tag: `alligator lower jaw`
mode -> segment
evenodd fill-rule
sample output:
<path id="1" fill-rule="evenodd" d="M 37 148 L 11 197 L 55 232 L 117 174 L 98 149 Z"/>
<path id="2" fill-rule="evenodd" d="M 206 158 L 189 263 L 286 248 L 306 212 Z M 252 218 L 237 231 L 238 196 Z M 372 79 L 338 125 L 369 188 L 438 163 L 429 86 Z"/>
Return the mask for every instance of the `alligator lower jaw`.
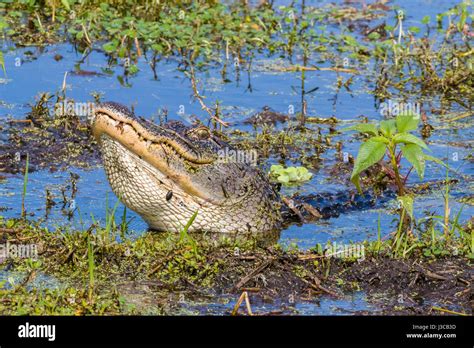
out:
<path id="1" fill-rule="evenodd" d="M 157 156 L 153 151 L 157 151 L 152 148 L 156 144 L 148 140 L 136 131 L 136 127 L 131 124 L 117 119 L 107 114 L 98 112 L 95 117 L 92 129 L 94 137 L 100 142 L 102 141 L 102 136 L 105 135 L 122 146 L 128 151 L 146 162 L 166 177 L 177 185 L 187 194 L 192 197 L 196 197 L 209 203 L 218 205 L 217 201 L 202 192 L 194 186 L 187 174 L 180 174 L 172 171 L 162 156 Z M 180 157 L 180 153 L 174 150 L 173 146 L 167 144 L 166 148 L 172 151 Z M 182 157 L 180 158 L 193 166 L 203 165 L 199 163 L 194 163 Z"/>

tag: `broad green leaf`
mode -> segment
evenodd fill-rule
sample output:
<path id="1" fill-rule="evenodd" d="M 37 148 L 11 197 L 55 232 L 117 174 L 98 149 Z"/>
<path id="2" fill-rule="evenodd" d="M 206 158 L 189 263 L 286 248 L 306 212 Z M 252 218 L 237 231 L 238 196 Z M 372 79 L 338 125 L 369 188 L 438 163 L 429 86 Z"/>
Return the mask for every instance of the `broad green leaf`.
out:
<path id="1" fill-rule="evenodd" d="M 163 50 L 163 46 L 159 44 L 155 43 L 156 44 L 152 44 L 151 47 L 154 51 L 158 52 L 162 52 Z"/>
<path id="2" fill-rule="evenodd" d="M 376 32 L 373 32 L 369 34 L 368 37 L 371 40 L 376 40 L 380 38 L 380 34 Z"/>
<path id="3" fill-rule="evenodd" d="M 408 144 L 401 147 L 402 154 L 414 167 L 420 179 L 423 180 L 425 168 L 425 159 L 423 151 L 419 145 L 413 144 Z"/>
<path id="4" fill-rule="evenodd" d="M 407 195 L 403 195 L 405 196 L 400 196 L 399 195 L 398 200 L 400 203 L 402 208 L 406 209 L 405 210 L 409 215 L 412 220 L 413 218 L 413 205 L 414 199 L 413 201 L 413 196 Z"/>
<path id="5" fill-rule="evenodd" d="M 306 181 L 310 179 L 311 179 L 312 175 L 313 174 L 309 172 L 307 168 L 303 167 L 298 167 L 297 169 L 297 173 L 298 181 Z"/>
<path id="6" fill-rule="evenodd" d="M 362 191 L 360 185 L 360 176 L 358 175 L 351 177 L 351 180 L 356 187 L 358 191 L 358 192 L 362 194 Z"/>
<path id="7" fill-rule="evenodd" d="M 385 144 L 389 144 L 390 140 L 383 136 L 374 136 L 376 137 L 371 137 L 370 140 L 377 142 L 383 143 Z"/>
<path id="8" fill-rule="evenodd" d="M 297 181 L 298 179 L 298 173 L 296 168 L 294 167 L 290 167 L 286 169 L 286 173 L 285 173 L 288 177 L 290 182 L 291 181 Z"/>
<path id="9" fill-rule="evenodd" d="M 389 137 L 395 133 L 396 131 L 396 125 L 395 120 L 384 120 L 380 122 L 380 128 L 382 132 L 385 136 Z"/>
<path id="10" fill-rule="evenodd" d="M 128 71 L 131 75 L 136 74 L 139 70 L 139 68 L 135 65 L 133 64 L 128 67 Z"/>
<path id="11" fill-rule="evenodd" d="M 272 165 L 270 169 L 270 172 L 273 173 L 279 172 L 283 170 L 285 168 L 281 165 Z"/>
<path id="12" fill-rule="evenodd" d="M 348 45 L 353 46 L 358 46 L 359 44 L 357 40 L 353 37 L 349 35 L 345 35 L 344 38 L 345 41 Z"/>
<path id="13" fill-rule="evenodd" d="M 429 24 L 430 22 L 430 17 L 431 16 L 427 15 L 423 17 L 421 21 L 423 24 Z"/>
<path id="14" fill-rule="evenodd" d="M 419 115 L 415 115 L 411 113 L 407 114 L 399 114 L 396 118 L 396 123 L 398 132 L 401 133 L 412 131 L 417 129 L 420 119 Z"/>
<path id="15" fill-rule="evenodd" d="M 355 185 L 360 193 L 361 191 L 359 180 L 359 176 L 361 172 L 368 168 L 382 159 L 385 153 L 386 149 L 385 144 L 370 139 L 360 146 L 360 147 L 354 166 L 351 176 L 351 180 Z"/>
<path id="16" fill-rule="evenodd" d="M 428 146 L 424 143 L 424 141 L 417 137 L 411 134 L 407 133 L 399 133 L 394 136 L 394 139 L 395 143 L 414 144 L 415 144 L 423 148 L 428 150 Z"/>
<path id="17" fill-rule="evenodd" d="M 289 183 L 290 179 L 288 175 L 284 174 L 282 174 L 278 176 L 277 180 L 282 183 Z"/>
<path id="18" fill-rule="evenodd" d="M 119 48 L 117 53 L 118 57 L 123 58 L 125 58 L 127 55 L 127 48 L 123 46 Z"/>
<path id="19" fill-rule="evenodd" d="M 367 123 L 362 123 L 353 126 L 344 128 L 339 131 L 343 132 L 348 131 L 353 131 L 351 130 L 357 131 L 361 133 L 366 133 L 374 135 L 378 135 L 378 130 L 376 125 Z"/>
<path id="20" fill-rule="evenodd" d="M 115 52 L 118 46 L 118 42 L 115 40 L 110 42 L 109 42 L 103 45 L 102 48 L 103 48 L 105 52 L 110 53 Z"/>

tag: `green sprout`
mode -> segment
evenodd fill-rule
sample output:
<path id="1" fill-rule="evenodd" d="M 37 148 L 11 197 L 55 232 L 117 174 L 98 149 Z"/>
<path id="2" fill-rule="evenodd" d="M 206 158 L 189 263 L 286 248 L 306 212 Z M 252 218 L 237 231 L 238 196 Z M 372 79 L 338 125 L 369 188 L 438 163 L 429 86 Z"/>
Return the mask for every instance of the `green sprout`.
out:
<path id="1" fill-rule="evenodd" d="M 410 133 L 417 129 L 420 118 L 418 115 L 408 114 L 400 114 L 394 119 L 381 121 L 379 126 L 372 124 L 360 124 L 343 129 L 342 131 L 354 130 L 367 135 L 368 139 L 360 146 L 351 176 L 351 180 L 361 193 L 360 180 L 360 174 L 365 170 L 382 160 L 387 155 L 391 165 L 398 191 L 399 198 L 405 194 L 404 182 L 406 181 L 406 176 L 402 179 L 399 168 L 401 155 L 414 167 L 420 179 L 423 180 L 426 161 L 433 161 L 444 166 L 442 161 L 423 152 L 429 149 L 423 140 Z"/>

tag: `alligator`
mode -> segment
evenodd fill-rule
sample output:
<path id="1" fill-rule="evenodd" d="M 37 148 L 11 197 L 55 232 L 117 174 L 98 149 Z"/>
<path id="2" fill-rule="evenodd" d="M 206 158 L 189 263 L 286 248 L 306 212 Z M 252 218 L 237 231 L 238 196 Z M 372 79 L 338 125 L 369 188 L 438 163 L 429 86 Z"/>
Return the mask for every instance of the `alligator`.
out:
<path id="1" fill-rule="evenodd" d="M 203 125 L 187 126 L 178 121 L 172 121 L 160 126 L 144 119 L 136 117 L 129 109 L 117 103 L 108 102 L 96 105 L 92 122 L 92 132 L 99 145 L 107 178 L 113 191 L 126 206 L 139 214 L 148 224 L 151 230 L 180 232 L 194 218 L 188 232 L 231 233 L 264 233 L 280 229 L 283 218 L 281 212 L 281 200 L 278 193 L 265 175 L 256 167 L 247 161 L 227 161 L 222 155 L 234 149 Z"/>
<path id="2" fill-rule="evenodd" d="M 359 196 L 356 191 L 324 192 L 289 198 L 280 195 L 278 185 L 272 184 L 264 173 L 245 157 L 236 160 L 225 156 L 236 150 L 208 128 L 202 125 L 188 126 L 179 121 L 169 121 L 161 126 L 136 116 L 125 106 L 112 102 L 107 102 L 96 105 L 92 121 L 92 132 L 98 143 L 107 177 L 113 191 L 127 207 L 136 212 L 146 221 L 152 230 L 178 232 L 187 226 L 189 232 L 272 234 L 293 223 L 306 221 L 310 219 L 329 219 L 348 211 L 373 207 L 396 197 L 395 190 L 388 188 L 377 195 L 369 191 Z"/>

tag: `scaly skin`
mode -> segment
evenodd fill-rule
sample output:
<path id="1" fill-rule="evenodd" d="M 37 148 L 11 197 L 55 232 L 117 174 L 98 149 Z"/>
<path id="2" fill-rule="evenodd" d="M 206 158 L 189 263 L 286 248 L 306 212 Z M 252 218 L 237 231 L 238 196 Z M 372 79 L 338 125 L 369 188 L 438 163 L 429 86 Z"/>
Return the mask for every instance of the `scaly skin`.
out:
<path id="1" fill-rule="evenodd" d="M 197 210 L 197 216 L 188 231 L 193 232 L 232 233 L 269 233 L 280 228 L 282 220 L 280 198 L 262 172 L 248 163 L 239 163 L 235 161 L 224 161 L 219 156 L 229 145 L 217 137 L 207 128 L 203 126 L 189 127 L 180 122 L 173 121 L 161 126 L 136 117 L 125 107 L 116 103 L 109 102 L 98 105 L 95 109 L 92 130 L 99 144 L 107 177 L 114 192 L 126 206 L 136 212 L 155 230 L 180 232 Z"/>

